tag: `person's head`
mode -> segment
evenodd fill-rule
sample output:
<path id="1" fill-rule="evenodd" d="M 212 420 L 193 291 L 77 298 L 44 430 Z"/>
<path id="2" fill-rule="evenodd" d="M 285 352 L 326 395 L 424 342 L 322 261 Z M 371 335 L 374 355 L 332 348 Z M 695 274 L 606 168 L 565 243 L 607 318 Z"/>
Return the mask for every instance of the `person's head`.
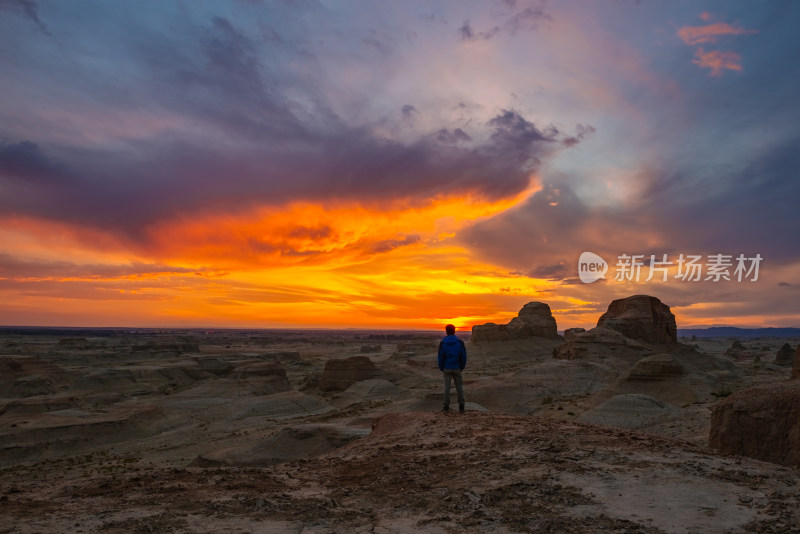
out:
<path id="1" fill-rule="evenodd" d="M 456 330 L 454 325 L 450 324 L 447 324 L 445 328 L 447 335 L 454 335 L 455 331 Z"/>

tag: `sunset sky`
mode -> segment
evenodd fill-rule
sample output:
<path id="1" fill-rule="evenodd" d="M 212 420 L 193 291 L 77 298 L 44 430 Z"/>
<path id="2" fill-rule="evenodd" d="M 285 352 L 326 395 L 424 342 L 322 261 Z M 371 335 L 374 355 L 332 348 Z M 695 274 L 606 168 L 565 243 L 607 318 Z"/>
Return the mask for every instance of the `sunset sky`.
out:
<path id="1" fill-rule="evenodd" d="M 800 2 L 672 1 L 379 1 L 252 0 L 226 1 L 0 0 L 0 325 L 175 327 L 305 327 L 438 328 L 451 321 L 461 328 L 488 321 L 507 322 L 528 301 L 548 302 L 561 328 L 593 326 L 612 299 L 642 293 L 657 296 L 675 312 L 679 325 L 800 326 Z M 677 279 L 679 255 L 700 255 L 707 269 L 710 255 L 731 255 L 730 280 Z M 652 255 L 673 262 L 665 281 L 643 265 L 640 280 L 615 279 L 620 255 Z M 578 278 L 578 257 L 589 250 L 610 263 L 606 279 L 585 285 Z M 738 255 L 762 258 L 757 275 L 735 279 Z"/>

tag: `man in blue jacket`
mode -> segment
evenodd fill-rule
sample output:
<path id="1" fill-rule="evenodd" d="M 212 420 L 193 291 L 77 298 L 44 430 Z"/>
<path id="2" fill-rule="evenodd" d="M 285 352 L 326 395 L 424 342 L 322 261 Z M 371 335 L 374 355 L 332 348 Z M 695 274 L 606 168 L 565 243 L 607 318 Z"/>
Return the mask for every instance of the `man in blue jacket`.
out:
<path id="1" fill-rule="evenodd" d="M 462 414 L 465 410 L 465 402 L 464 398 L 462 372 L 466 365 L 467 361 L 467 356 L 464 342 L 459 339 L 455 336 L 455 326 L 449 323 L 445 328 L 447 336 L 443 338 L 439 345 L 438 352 L 438 367 L 443 372 L 444 382 L 444 404 L 443 411 L 449 411 L 451 379 L 455 382 L 458 398 L 459 410 Z"/>

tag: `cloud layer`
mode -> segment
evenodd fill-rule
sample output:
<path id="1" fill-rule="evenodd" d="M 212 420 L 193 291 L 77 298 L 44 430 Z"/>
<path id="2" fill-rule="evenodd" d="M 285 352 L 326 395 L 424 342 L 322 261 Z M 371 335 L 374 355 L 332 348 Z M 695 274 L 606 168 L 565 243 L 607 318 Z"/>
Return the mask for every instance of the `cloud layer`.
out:
<path id="1" fill-rule="evenodd" d="M 799 44 L 793 23 L 800 11 L 796 2 L 775 2 L 756 10 L 723 1 L 695 5 L 561 4 L 518 0 L 356 5 L 309 2 L 75 3 L 8 0 L 0 3 L 0 52 L 0 91 L 0 298 L 0 322 L 20 324 L 63 320 L 187 324 L 344 324 L 330 317 L 346 317 L 355 325 L 427 326 L 453 320 L 466 324 L 499 318 L 530 300 L 550 301 L 562 326 L 587 325 L 611 298 L 634 292 L 658 292 L 691 321 L 766 323 L 800 321 L 779 299 L 800 282 L 799 220 L 791 201 L 800 195 L 796 93 L 800 68 L 785 60 Z M 765 259 L 761 292 L 723 286 L 576 284 L 576 260 L 583 250 L 611 258 L 624 253 L 760 253 Z M 53 302 L 66 303 L 60 316 Z"/>

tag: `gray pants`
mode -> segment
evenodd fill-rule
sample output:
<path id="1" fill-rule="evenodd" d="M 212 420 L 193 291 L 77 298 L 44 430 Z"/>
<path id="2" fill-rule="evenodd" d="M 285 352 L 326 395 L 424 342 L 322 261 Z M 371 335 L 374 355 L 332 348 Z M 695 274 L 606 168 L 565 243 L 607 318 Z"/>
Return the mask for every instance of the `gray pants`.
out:
<path id="1" fill-rule="evenodd" d="M 449 408 L 450 400 L 451 377 L 455 383 L 458 398 L 458 402 L 461 407 L 465 402 L 464 398 L 462 372 L 458 369 L 446 369 L 443 371 L 444 385 L 444 406 Z"/>

